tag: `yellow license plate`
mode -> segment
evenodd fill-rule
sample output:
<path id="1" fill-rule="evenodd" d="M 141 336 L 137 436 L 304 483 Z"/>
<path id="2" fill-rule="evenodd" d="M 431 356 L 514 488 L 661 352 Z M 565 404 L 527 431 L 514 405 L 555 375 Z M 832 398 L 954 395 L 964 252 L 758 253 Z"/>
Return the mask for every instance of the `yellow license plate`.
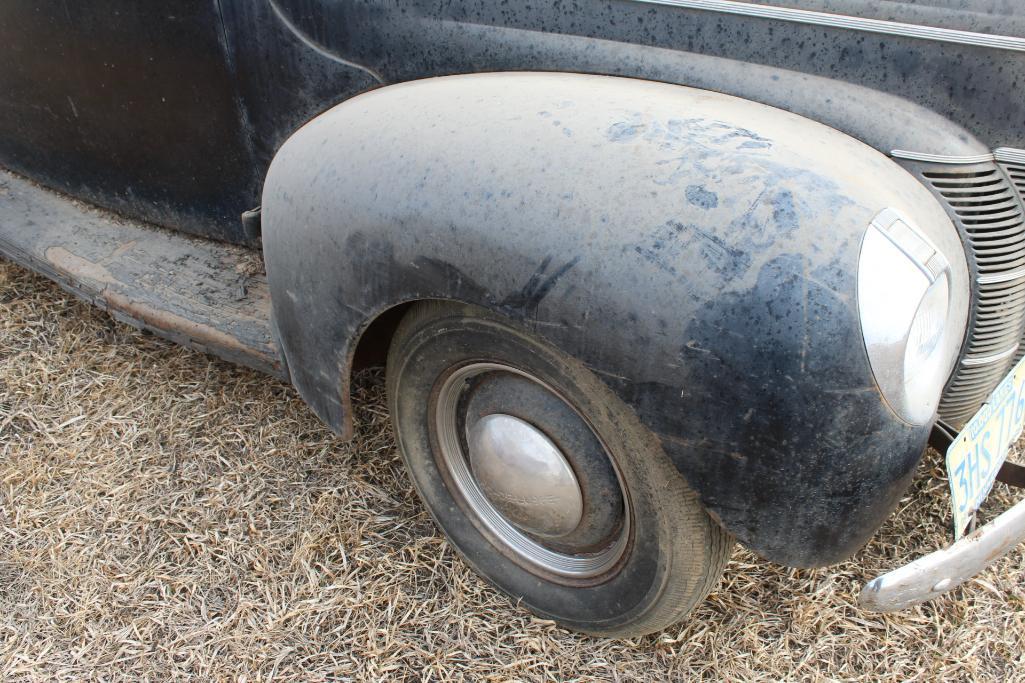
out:
<path id="1" fill-rule="evenodd" d="M 1023 358 L 1001 382 L 978 412 L 964 427 L 946 451 L 946 464 L 952 497 L 955 540 L 960 538 L 992 487 L 996 476 L 1012 445 L 1021 435 L 1025 421 L 1025 358 Z"/>

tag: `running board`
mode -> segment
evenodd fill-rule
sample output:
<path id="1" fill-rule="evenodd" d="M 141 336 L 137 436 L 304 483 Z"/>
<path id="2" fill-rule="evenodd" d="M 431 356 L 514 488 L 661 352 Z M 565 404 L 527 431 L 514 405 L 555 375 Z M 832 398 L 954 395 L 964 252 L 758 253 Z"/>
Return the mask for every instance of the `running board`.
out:
<path id="1" fill-rule="evenodd" d="M 0 254 L 59 283 L 65 289 L 109 312 L 114 318 L 173 341 L 280 378 L 288 377 L 270 323 L 270 295 L 259 252 L 203 239 L 131 221 L 57 193 L 0 168 Z"/>

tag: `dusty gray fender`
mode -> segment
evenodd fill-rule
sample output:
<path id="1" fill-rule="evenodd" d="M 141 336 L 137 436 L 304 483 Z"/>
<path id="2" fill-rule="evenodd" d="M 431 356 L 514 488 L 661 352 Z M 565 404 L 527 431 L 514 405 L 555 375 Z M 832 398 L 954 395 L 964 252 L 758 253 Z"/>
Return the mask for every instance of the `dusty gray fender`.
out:
<path id="1" fill-rule="evenodd" d="M 476 303 L 511 316 L 592 368 L 660 436 L 667 452 L 713 514 L 743 542 L 770 559 L 793 565 L 825 564 L 849 556 L 873 533 L 897 503 L 925 446 L 928 429 L 901 423 L 882 401 L 868 365 L 856 312 L 856 266 L 862 238 L 872 218 L 885 207 L 895 208 L 928 231 L 954 267 L 954 282 L 966 287 L 967 270 L 956 232 L 929 192 L 902 169 L 874 150 L 828 127 L 764 105 L 691 88 L 618 78 L 561 74 L 486 74 L 429 79 L 380 89 L 345 102 L 308 123 L 281 148 L 270 168 L 263 196 L 264 249 L 276 323 L 295 387 L 323 420 L 345 434 L 349 428 L 348 379 L 352 354 L 360 334 L 378 314 L 404 301 L 433 298 Z"/>

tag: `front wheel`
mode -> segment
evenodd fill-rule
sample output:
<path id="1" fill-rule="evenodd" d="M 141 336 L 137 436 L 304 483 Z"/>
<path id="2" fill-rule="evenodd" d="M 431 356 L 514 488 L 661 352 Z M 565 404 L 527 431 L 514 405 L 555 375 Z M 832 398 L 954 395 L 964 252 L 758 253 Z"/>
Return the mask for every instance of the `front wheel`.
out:
<path id="1" fill-rule="evenodd" d="M 415 305 L 401 323 L 390 348 L 387 369 L 389 403 L 399 446 L 422 500 L 458 551 L 480 574 L 538 614 L 577 631 L 606 636 L 627 637 L 653 632 L 678 621 L 709 593 L 721 575 L 733 539 L 712 520 L 662 450 L 656 438 L 641 425 L 632 411 L 583 365 L 490 312 L 472 306 L 427 302 Z"/>

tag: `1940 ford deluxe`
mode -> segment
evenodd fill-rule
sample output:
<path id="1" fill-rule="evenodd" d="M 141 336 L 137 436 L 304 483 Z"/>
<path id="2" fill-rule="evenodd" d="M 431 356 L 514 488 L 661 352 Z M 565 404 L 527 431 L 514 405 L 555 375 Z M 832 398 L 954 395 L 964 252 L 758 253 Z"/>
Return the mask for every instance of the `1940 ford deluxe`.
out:
<path id="1" fill-rule="evenodd" d="M 775 563 L 817 567 L 851 557 L 893 511 L 929 441 L 947 453 L 955 542 L 867 584 L 860 599 L 867 609 L 898 609 L 955 587 L 1025 538 L 1025 502 L 976 529 L 975 514 L 996 478 L 1025 484 L 1022 468 L 1004 460 L 1025 419 L 1025 4 L 995 0 L 597 0 L 523 3 L 486 0 L 184 0 L 172 4 L 113 0 L 57 4 L 7 0 L 0 11 L 0 251 L 132 324 L 289 381 L 321 419 L 342 435 L 350 434 L 349 379 L 355 367 L 385 362 L 390 409 L 401 452 L 425 504 L 468 564 L 536 612 L 582 632 L 620 636 L 654 631 L 679 619 L 715 586 L 735 539 Z"/>

